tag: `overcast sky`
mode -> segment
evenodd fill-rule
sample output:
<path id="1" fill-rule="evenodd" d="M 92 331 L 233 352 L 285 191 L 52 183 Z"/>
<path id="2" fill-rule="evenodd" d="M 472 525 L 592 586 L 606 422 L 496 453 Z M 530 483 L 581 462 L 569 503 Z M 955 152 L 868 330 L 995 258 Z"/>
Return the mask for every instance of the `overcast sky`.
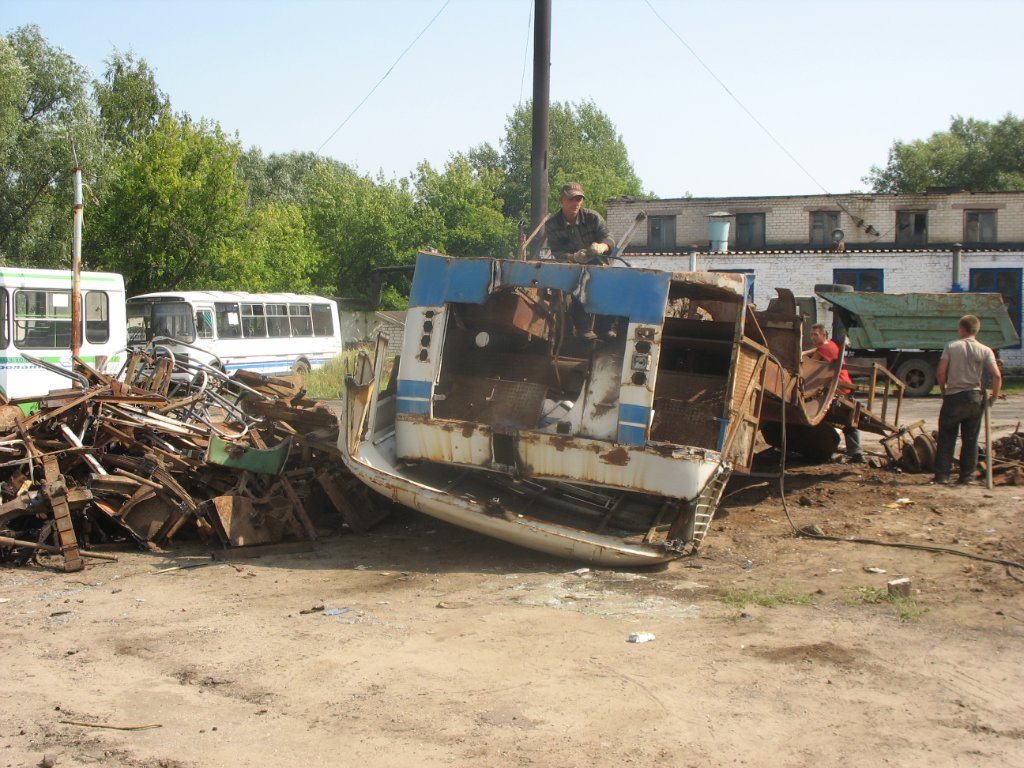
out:
<path id="1" fill-rule="evenodd" d="M 592 100 L 618 128 L 645 189 L 661 197 L 841 193 L 868 188 L 861 180 L 873 165 L 884 165 L 893 140 L 912 141 L 946 129 L 953 114 L 995 122 L 1007 113 L 1024 115 L 1020 37 L 1024 24 L 1024 1 L 1015 0 L 552 0 L 551 99 L 557 101 Z M 259 146 L 266 152 L 317 151 L 373 174 L 406 177 L 424 159 L 440 169 L 450 154 L 487 142 L 497 146 L 513 106 L 532 95 L 532 0 L 294 0 L 275 2 L 231 0 L 0 0 L 0 32 L 36 23 L 49 43 L 65 50 L 97 77 L 115 48 L 147 59 L 176 110 L 215 120 L 247 146 Z"/>

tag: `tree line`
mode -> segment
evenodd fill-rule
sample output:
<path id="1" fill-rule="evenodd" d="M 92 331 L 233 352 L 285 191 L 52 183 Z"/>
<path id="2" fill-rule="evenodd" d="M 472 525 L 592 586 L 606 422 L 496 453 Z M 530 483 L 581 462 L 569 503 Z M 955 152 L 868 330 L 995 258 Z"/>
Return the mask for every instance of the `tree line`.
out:
<path id="1" fill-rule="evenodd" d="M 96 80 L 67 53 L 49 44 L 36 26 L 24 26 L 0 38 L 0 167 L 6 169 L 0 176 L 0 262 L 10 265 L 67 268 L 71 253 L 72 173 L 76 164 L 83 169 L 86 202 L 83 267 L 123 273 L 130 295 L 153 290 L 214 289 L 311 292 L 331 296 L 366 297 L 372 268 L 411 263 L 417 250 L 427 246 L 455 256 L 512 257 L 518 250 L 521 228 L 529 223 L 531 106 L 513 108 L 498 148 L 485 144 L 451 155 L 442 169 L 422 161 L 408 178 L 373 177 L 341 162 L 309 153 L 266 154 L 225 133 L 215 121 L 175 111 L 144 58 L 115 50 Z M 571 179 L 582 181 L 595 208 L 609 197 L 643 193 L 615 125 L 592 102 L 553 104 L 550 110 L 552 207 L 556 204 L 558 186 Z M 401 307 L 400 291 L 392 287 L 382 296 L 385 306 Z"/>
<path id="2" fill-rule="evenodd" d="M 83 267 L 123 273 L 130 295 L 153 290 L 209 289 L 310 292 L 330 296 L 367 297 L 372 269 L 411 263 L 418 248 L 431 247 L 454 256 L 513 257 L 530 218 L 531 105 L 516 105 L 507 117 L 505 133 L 497 147 L 487 144 L 452 153 L 441 169 L 422 161 L 408 177 L 371 176 L 341 162 L 309 153 L 266 154 L 225 133 L 216 121 L 175 111 L 144 58 L 114 50 L 98 80 L 30 24 L 0 37 L 0 264 L 67 269 L 71 255 L 72 172 L 77 164 L 84 170 L 86 207 Z M 1024 189 L 1024 122 L 1009 114 L 997 124 L 955 117 L 949 130 L 912 143 L 894 142 L 885 167 L 873 167 L 864 180 L 877 192 L 913 192 L 939 185 L 978 190 Z M 549 211 L 557 206 L 557 190 L 565 181 L 579 180 L 588 192 L 588 204 L 603 211 L 603 201 L 614 196 L 646 197 L 616 126 L 593 102 L 557 103 L 550 106 Z M 382 296 L 383 306 L 401 308 L 401 288 L 389 287 Z"/>

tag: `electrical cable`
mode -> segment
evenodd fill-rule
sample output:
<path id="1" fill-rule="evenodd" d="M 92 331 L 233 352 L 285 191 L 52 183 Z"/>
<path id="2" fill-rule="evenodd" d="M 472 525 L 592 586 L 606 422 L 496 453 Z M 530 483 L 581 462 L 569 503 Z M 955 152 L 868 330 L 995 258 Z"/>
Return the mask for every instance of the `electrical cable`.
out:
<path id="1" fill-rule="evenodd" d="M 397 65 L 408 52 L 428 30 L 449 4 L 452 0 L 445 0 L 440 8 L 426 25 L 393 62 L 384 74 L 349 114 L 334 130 L 313 153 L 318 154 L 349 121 L 391 73 Z"/>
<path id="2" fill-rule="evenodd" d="M 873 539 L 855 537 L 851 538 L 832 536 L 816 531 L 812 526 L 796 527 L 786 501 L 784 480 L 787 448 L 786 433 L 786 402 L 781 401 L 781 440 L 779 470 L 779 492 L 784 513 L 796 537 L 822 541 L 829 541 L 881 546 L 929 552 L 936 554 L 949 554 L 1013 568 L 1024 569 L 1024 564 L 1013 561 L 995 558 L 946 547 L 915 544 L 904 542 L 889 542 Z M 782 382 L 782 392 L 786 392 L 786 380 L 788 375 L 776 355 L 768 354 L 768 358 L 779 366 Z M 1013 578 L 1020 581 L 1009 569 L 1008 574 Z"/>
<path id="3" fill-rule="evenodd" d="M 520 106 L 523 102 L 523 93 L 529 57 L 530 40 L 533 22 L 533 11 L 535 3 L 534 0 L 528 0 L 529 10 L 526 42 L 524 51 L 523 68 L 521 79 L 519 102 Z"/>
<path id="4" fill-rule="evenodd" d="M 854 222 L 862 221 L 862 218 L 856 215 L 839 200 L 805 167 L 797 159 L 729 88 L 697 53 L 656 10 L 650 0 L 644 0 L 652 13 L 687 50 L 706 71 L 765 134 L 826 196 L 832 199 L 836 206 L 849 215 Z"/>

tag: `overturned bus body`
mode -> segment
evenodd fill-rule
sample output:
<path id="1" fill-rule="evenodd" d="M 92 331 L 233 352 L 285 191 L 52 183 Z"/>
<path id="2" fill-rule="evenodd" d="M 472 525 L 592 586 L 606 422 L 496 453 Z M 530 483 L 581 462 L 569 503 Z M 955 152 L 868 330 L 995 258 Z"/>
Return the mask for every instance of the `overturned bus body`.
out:
<path id="1" fill-rule="evenodd" d="M 376 358 L 365 356 L 346 380 L 345 426 L 340 441 L 346 465 L 362 481 L 393 500 L 462 527 L 551 554 L 602 564 L 633 565 L 661 562 L 696 551 L 707 532 L 730 472 L 749 470 L 765 394 L 780 403 L 802 399 L 786 369 L 799 368 L 800 317 L 785 318 L 789 332 L 763 327 L 747 297 L 743 276 L 708 272 L 684 273 L 548 262 L 457 258 L 421 252 L 417 260 L 400 360 L 385 361 L 386 340 L 379 340 Z M 772 333 L 786 349 L 795 349 L 795 359 L 786 364 L 768 348 Z M 835 391 L 832 369 L 825 372 L 825 391 Z"/>

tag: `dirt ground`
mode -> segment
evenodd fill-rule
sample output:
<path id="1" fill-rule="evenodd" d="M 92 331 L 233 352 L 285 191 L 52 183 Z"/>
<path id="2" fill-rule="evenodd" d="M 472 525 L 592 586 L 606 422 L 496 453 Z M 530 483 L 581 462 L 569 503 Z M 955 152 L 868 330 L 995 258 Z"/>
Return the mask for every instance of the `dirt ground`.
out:
<path id="1" fill-rule="evenodd" d="M 367 536 L 330 534 L 316 551 L 218 563 L 195 544 L 162 554 L 119 552 L 117 563 L 90 561 L 84 572 L 69 575 L 35 567 L 0 568 L 0 644 L 5 668 L 0 703 L 0 766 L 35 766 L 46 758 L 61 766 L 623 766 L 1024 766 L 1024 701 L 1020 695 L 1024 649 L 1024 571 L 977 559 L 900 548 L 795 538 L 775 484 L 756 478 L 732 484 L 700 557 L 652 571 L 589 570 L 471 534 L 409 511 L 398 512 Z M 934 487 L 925 476 L 844 464 L 789 468 L 784 487 L 794 525 L 817 525 L 827 534 L 950 548 L 992 559 L 1024 562 L 1024 487 Z M 1018 394 L 995 408 L 997 433 L 1007 433 L 1024 414 L 1024 396 Z M 887 580 L 908 576 L 914 595 L 903 602 L 886 598 Z M 907 417 L 935 419 L 938 400 L 915 401 Z M 629 643 L 631 632 L 653 632 L 651 643 Z"/>

